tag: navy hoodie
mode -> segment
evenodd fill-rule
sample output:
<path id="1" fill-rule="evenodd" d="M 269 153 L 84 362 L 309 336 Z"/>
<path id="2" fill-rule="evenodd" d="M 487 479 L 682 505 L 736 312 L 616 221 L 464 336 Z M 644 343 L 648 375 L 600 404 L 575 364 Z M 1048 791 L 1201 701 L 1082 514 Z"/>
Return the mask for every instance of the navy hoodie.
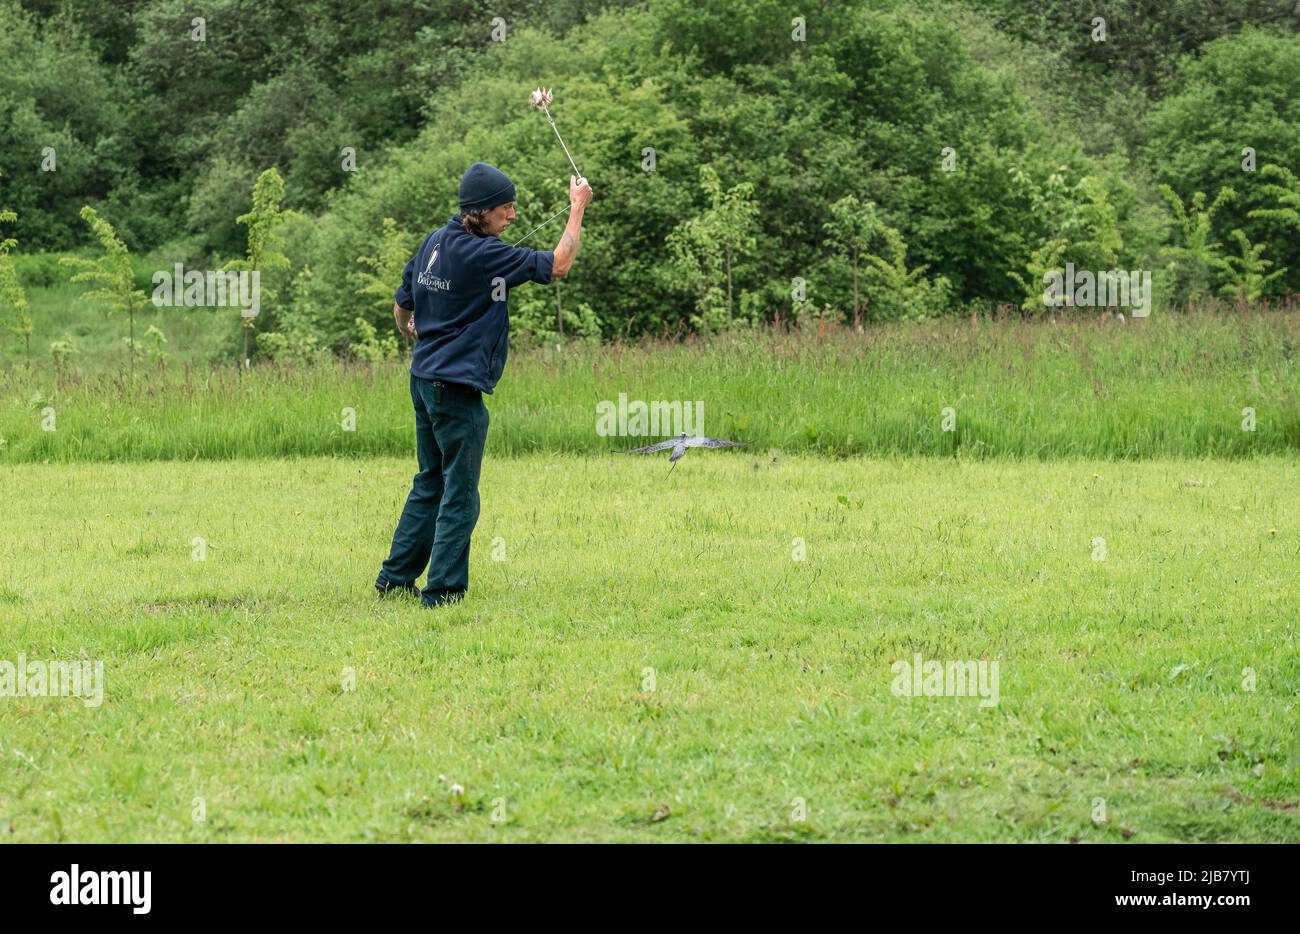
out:
<path id="1" fill-rule="evenodd" d="M 431 233 L 404 268 L 402 284 L 395 293 L 395 302 L 405 310 L 414 310 L 417 339 L 410 373 L 423 378 L 467 385 L 491 394 L 502 373 L 508 353 L 508 289 L 529 281 L 545 284 L 552 280 L 553 252 L 508 245 L 495 236 L 479 236 L 466 232 L 457 213 L 447 224 Z"/>

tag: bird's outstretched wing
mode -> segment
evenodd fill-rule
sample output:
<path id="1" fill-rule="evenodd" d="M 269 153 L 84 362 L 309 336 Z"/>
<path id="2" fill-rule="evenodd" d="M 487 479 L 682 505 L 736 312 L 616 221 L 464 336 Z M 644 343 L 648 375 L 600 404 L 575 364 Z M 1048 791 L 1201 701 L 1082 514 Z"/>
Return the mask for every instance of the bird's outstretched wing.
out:
<path id="1" fill-rule="evenodd" d="M 673 447 L 678 443 L 678 439 L 672 439 L 655 444 L 631 449 L 624 449 L 618 453 L 641 453 L 639 454 L 653 453 L 669 449 Z"/>
<path id="2" fill-rule="evenodd" d="M 750 442 L 739 442 L 709 438 L 706 436 L 690 440 L 697 442 L 691 446 L 712 448 L 728 446 L 745 446 L 750 444 Z"/>

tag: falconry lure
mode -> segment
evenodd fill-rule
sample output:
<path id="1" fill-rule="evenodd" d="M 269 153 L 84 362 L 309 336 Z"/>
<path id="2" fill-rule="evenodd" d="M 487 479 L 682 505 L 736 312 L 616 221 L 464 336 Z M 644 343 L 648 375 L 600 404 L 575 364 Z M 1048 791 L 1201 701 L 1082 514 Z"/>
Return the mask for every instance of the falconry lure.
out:
<path id="1" fill-rule="evenodd" d="M 533 107 L 543 112 L 547 118 L 562 146 L 576 174 L 579 178 L 583 177 L 561 135 L 549 110 L 549 106 L 553 101 L 553 89 L 543 89 L 539 87 L 530 94 L 530 102 Z"/>
<path id="2" fill-rule="evenodd" d="M 563 139 L 549 110 L 549 106 L 554 100 L 553 90 L 549 88 L 545 89 L 539 87 L 529 94 L 530 105 L 544 113 L 572 166 L 575 174 L 583 181 L 583 177 Z M 516 246 L 522 243 L 538 231 L 550 223 L 568 208 L 567 204 L 562 206 L 538 225 L 511 244 Z"/>

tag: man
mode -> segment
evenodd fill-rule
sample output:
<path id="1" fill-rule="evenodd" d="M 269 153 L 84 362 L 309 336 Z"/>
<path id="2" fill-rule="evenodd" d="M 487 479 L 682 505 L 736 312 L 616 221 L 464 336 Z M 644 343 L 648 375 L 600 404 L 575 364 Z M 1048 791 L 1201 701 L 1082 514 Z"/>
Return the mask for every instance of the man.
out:
<path id="1" fill-rule="evenodd" d="M 405 267 L 393 310 L 396 324 L 417 340 L 410 372 L 410 392 L 415 411 L 418 470 L 375 586 L 381 595 L 396 591 L 420 596 L 423 606 L 436 607 L 462 599 L 467 591 L 470 538 L 479 515 L 478 484 L 489 414 L 481 396 L 492 391 L 503 372 L 508 350 L 508 289 L 526 282 L 546 283 L 568 275 L 578 251 L 584 213 L 594 194 L 585 179 L 570 178 L 571 209 L 566 229 L 552 251 L 505 245 L 498 237 L 515 219 L 516 186 L 500 169 L 477 162 L 466 171 L 458 188 L 461 212 L 429 235 Z M 428 567 L 428 577 L 422 592 L 413 582 Z"/>

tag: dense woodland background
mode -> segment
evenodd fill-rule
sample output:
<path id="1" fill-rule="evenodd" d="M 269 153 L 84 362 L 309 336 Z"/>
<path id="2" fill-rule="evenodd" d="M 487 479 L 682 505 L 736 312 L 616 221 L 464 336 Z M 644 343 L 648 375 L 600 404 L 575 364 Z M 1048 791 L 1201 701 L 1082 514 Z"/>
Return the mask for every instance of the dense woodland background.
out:
<path id="1" fill-rule="evenodd" d="M 816 315 L 848 323 L 988 312 L 1002 305 L 1041 315 L 1042 272 L 1058 267 L 1153 271 L 1158 307 L 1275 302 L 1300 287 L 1300 5 L 1293 0 L 1070 0 L 1045 5 L 998 0 L 792 3 L 763 0 L 328 2 L 0 0 L 0 240 L 0 313 L 15 347 L 30 341 L 30 315 L 55 313 L 26 298 L 66 284 L 71 273 L 59 254 L 98 257 L 105 241 L 80 214 L 87 204 L 129 251 L 136 287 L 149 294 L 153 272 L 180 262 L 203 270 L 246 259 L 254 185 L 267 169 L 261 214 L 271 233 L 262 267 L 267 293 L 252 336 L 255 357 L 396 356 L 390 309 L 397 273 L 421 237 L 454 213 L 457 179 L 472 160 L 494 162 L 518 182 L 520 219 L 504 238 L 511 241 L 566 202 L 569 165 L 543 117 L 527 106 L 527 92 L 538 84 L 555 88 L 554 117 L 597 194 L 576 273 L 561 286 L 520 288 L 511 299 L 515 340 L 703 332 Z M 232 356 L 241 338 L 237 312 L 204 309 Z M 558 221 L 529 242 L 549 248 L 560 231 Z M 50 148 L 58 167 L 42 170 Z"/>

